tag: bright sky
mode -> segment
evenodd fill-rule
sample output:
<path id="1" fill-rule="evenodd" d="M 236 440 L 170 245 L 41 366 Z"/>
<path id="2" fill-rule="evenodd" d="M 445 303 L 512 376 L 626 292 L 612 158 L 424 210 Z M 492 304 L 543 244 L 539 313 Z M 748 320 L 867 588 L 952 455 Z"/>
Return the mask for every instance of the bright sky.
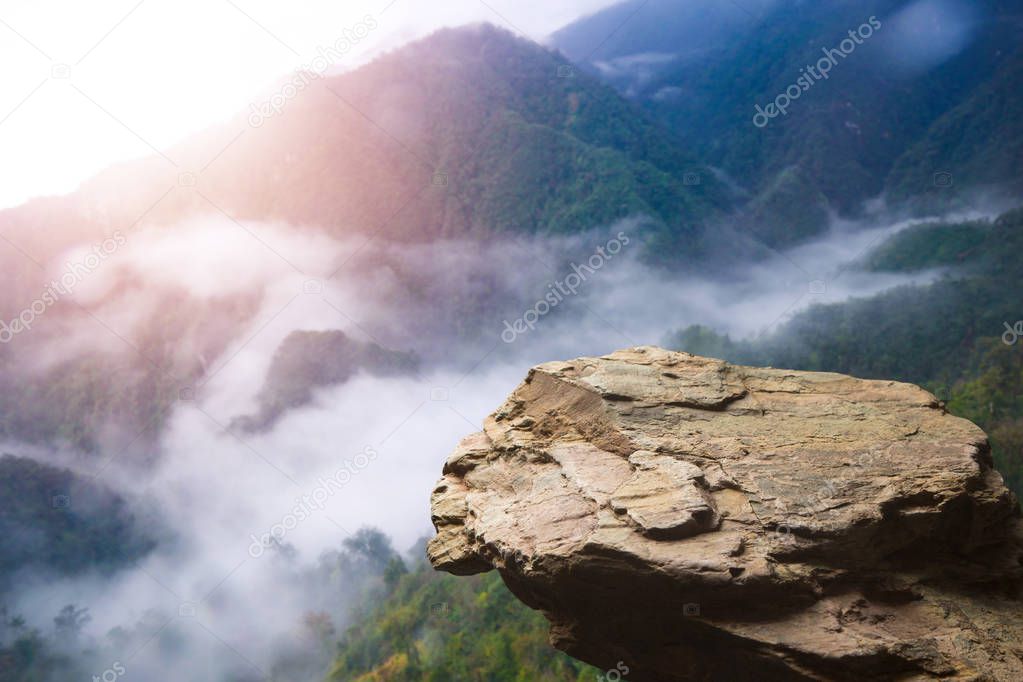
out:
<path id="1" fill-rule="evenodd" d="M 554 30 L 580 16 L 612 4 L 616 0 L 448 0 L 428 4 L 413 0 L 184 0 L 2 0 L 0 8 L 0 148 L 0 208 L 16 205 L 34 196 L 65 193 L 112 162 L 149 155 L 209 125 L 246 109 L 248 102 L 282 76 L 311 63 L 318 47 L 330 45 L 370 14 L 378 25 L 338 67 L 354 66 L 382 50 L 397 46 L 439 27 L 487 20 L 541 41 Z"/>

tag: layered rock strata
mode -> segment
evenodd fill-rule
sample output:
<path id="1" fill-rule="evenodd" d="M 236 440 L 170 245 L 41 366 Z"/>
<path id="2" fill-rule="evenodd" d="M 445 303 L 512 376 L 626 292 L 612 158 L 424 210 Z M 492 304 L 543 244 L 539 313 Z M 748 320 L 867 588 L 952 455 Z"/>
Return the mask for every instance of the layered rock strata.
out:
<path id="1" fill-rule="evenodd" d="M 947 413 L 935 397 L 917 386 L 830 374 L 747 367 L 643 346 L 605 356 L 538 365 L 477 433 L 464 439 L 446 463 L 431 502 L 436 535 L 429 545 L 429 558 L 437 569 L 462 576 L 497 569 L 516 596 L 548 617 L 553 645 L 602 669 L 630 671 L 627 680 L 1023 680 L 1023 531 L 1018 504 L 992 465 L 986 436 L 976 425 Z"/>

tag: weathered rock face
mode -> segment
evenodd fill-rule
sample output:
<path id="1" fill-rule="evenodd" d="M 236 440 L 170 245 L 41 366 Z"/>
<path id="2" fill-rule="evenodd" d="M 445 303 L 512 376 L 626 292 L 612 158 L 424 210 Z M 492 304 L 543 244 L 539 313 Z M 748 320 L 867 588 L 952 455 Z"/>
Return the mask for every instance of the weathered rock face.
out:
<path id="1" fill-rule="evenodd" d="M 437 534 L 427 550 L 435 568 L 461 575 L 497 569 L 515 595 L 550 619 L 552 643 L 574 656 L 608 670 L 624 663 L 630 680 L 847 680 L 890 679 L 1023 680 L 1023 532 L 1018 505 L 992 466 L 985 434 L 972 423 L 947 414 L 932 395 L 912 385 L 827 374 L 751 368 L 648 347 L 535 367 L 502 407 L 486 421 L 484 431 L 466 438 L 447 462 L 431 503 Z"/>

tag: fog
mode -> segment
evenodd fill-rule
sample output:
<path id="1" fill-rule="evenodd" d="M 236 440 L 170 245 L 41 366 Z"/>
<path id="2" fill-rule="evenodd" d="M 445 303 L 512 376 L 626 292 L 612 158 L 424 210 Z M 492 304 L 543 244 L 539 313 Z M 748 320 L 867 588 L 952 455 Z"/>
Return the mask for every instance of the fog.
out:
<path id="1" fill-rule="evenodd" d="M 157 679 L 169 667 L 184 679 L 259 679 L 286 650 L 315 650 L 301 624 L 305 613 L 326 612 L 340 632 L 351 597 L 346 588 L 309 577 L 318 557 L 364 526 L 380 527 L 404 551 L 431 533 L 428 499 L 446 457 L 461 438 L 475 431 L 535 363 L 662 342 L 668 332 L 699 323 L 740 338 L 771 330 L 812 303 L 839 301 L 937 277 L 937 271 L 908 276 L 868 274 L 853 267 L 873 247 L 913 222 L 879 218 L 856 223 L 836 221 L 828 236 L 785 253 L 711 274 L 669 272 L 644 265 L 642 239 L 646 223 L 637 218 L 577 237 L 405 244 L 344 240 L 276 224 L 246 224 L 244 229 L 202 216 L 170 230 L 137 233 L 75 292 L 77 299 L 127 330 L 153 316 L 152 300 L 120 291 L 125 280 L 143 280 L 151 290 L 178 286 L 195 298 L 253 297 L 260 307 L 217 357 L 208 358 L 205 379 L 184 391 L 159 439 L 160 457 L 152 468 L 117 460 L 99 469 L 99 479 L 130 498 L 142 518 L 157 520 L 171 536 L 137 566 L 108 577 L 26 580 L 17 593 L 14 607 L 43 629 L 66 603 L 90 609 L 86 635 L 97 642 L 96 674 L 118 661 L 127 680 Z M 361 340 L 416 353 L 424 360 L 416 374 L 382 379 L 363 374 L 346 383 L 318 391 L 314 404 L 288 413 L 267 433 L 244 436 L 225 430 L 232 418 L 251 412 L 276 348 L 292 331 L 340 329 Z M 110 340 L 95 333 L 72 336 L 77 353 L 92 344 L 112 353 Z M 41 354 L 55 353 L 62 343 L 39 327 Z M 33 448 L 35 456 L 66 464 L 66 454 Z M 259 541 L 277 526 L 280 546 Z"/>
<path id="2" fill-rule="evenodd" d="M 930 70 L 951 58 L 971 44 L 984 18 L 984 9 L 963 0 L 916 0 L 899 10 L 887 23 L 881 41 L 884 63 L 894 74 L 904 77 L 915 76 Z"/>

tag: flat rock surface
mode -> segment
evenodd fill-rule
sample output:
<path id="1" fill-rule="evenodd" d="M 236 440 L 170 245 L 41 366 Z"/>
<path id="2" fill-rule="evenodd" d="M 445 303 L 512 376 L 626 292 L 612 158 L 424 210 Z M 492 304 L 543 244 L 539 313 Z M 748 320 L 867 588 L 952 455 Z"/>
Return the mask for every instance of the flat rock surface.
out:
<path id="1" fill-rule="evenodd" d="M 913 385 L 832 374 L 745 367 L 646 346 L 600 356 L 537 366 L 477 433 L 463 440 L 447 462 L 431 501 L 436 535 L 428 547 L 435 568 L 461 575 L 497 569 L 517 597 L 549 618 L 552 643 L 574 656 L 611 671 L 621 662 L 630 669 L 629 680 L 1023 680 L 1023 533 L 1018 504 L 992 466 L 986 435 L 971 422 L 947 414 L 933 395 Z"/>

